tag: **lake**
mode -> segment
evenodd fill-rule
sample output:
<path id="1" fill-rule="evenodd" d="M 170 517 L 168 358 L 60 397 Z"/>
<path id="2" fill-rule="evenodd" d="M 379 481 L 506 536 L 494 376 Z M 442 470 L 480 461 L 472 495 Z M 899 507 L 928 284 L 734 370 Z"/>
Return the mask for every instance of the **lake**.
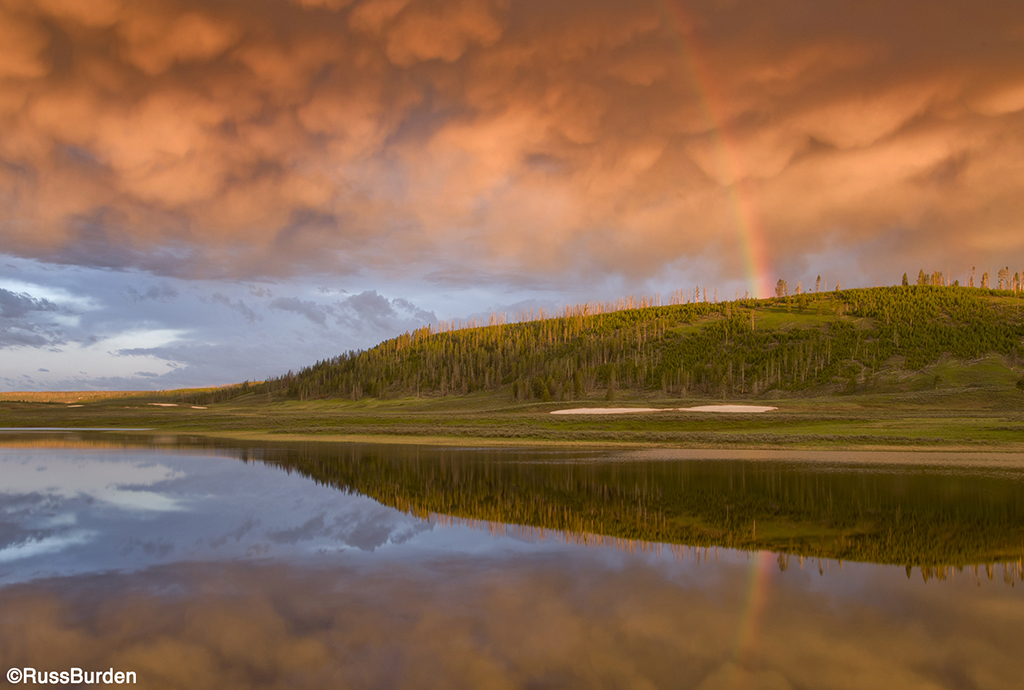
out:
<path id="1" fill-rule="evenodd" d="M 101 433 L 0 433 L 0 669 L 134 671 L 139 686 L 150 688 L 619 688 L 1021 688 L 1024 648 L 1024 458 L 1003 454 L 473 449 L 327 444 L 267 444 Z"/>

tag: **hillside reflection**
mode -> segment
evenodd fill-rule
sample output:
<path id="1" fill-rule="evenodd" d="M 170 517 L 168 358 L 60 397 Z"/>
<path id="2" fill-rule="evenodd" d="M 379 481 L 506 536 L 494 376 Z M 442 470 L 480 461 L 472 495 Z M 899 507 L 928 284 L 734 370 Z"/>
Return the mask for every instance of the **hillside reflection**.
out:
<path id="1" fill-rule="evenodd" d="M 967 577 L 1016 583 L 1024 573 L 1024 471 L 1013 459 L 991 462 L 949 455 L 943 462 L 922 463 L 920 455 L 828 454 L 802 462 L 759 459 L 753 454 L 696 459 L 685 451 L 649 455 L 609 450 L 465 449 L 325 443 L 252 443 L 171 436 L 151 438 L 85 434 L 54 436 L 7 434 L 3 447 L 56 450 L 144 448 L 162 457 L 215 455 L 283 469 L 326 487 L 369 498 L 427 522 L 465 526 L 528 540 L 615 547 L 630 552 L 654 551 L 678 560 L 698 561 L 723 548 L 742 552 L 771 551 L 778 555 L 778 567 L 830 571 L 850 561 L 895 565 L 918 571 L 925 580 Z M 110 501 L 119 496 L 129 496 L 135 505 L 149 496 L 140 490 L 146 476 L 163 472 L 150 462 L 135 468 L 110 465 L 91 469 L 76 460 L 73 468 L 57 472 L 65 483 L 81 475 L 81 481 L 64 492 L 77 495 L 99 481 L 90 495 Z M 205 490 L 235 496 L 231 490 L 247 473 L 236 478 L 209 475 L 192 488 L 163 495 L 169 506 L 192 504 Z M 56 481 L 36 472 L 21 472 L 31 481 L 19 490 L 27 496 Z M 247 547 L 265 549 L 275 535 L 254 532 Z M 295 520 L 324 521 L 323 508 Z M 331 548 L 330 523 L 316 533 Z M 189 526 L 192 541 L 213 538 Z M 253 510 L 244 502 L 227 513 Z M 172 463 L 176 477 L 187 468 Z M 363 548 L 349 536 L 341 542 Z M 145 507 L 157 508 L 156 494 Z"/>
<path id="2" fill-rule="evenodd" d="M 923 568 L 922 574 L 945 577 L 948 568 L 1003 563 L 1010 582 L 1020 578 L 1024 547 L 1024 473 L 1011 469 L 950 468 L 752 461 L 617 461 L 610 455 L 504 450 L 446 450 L 417 447 L 310 444 L 286 448 L 246 450 L 246 459 L 260 459 L 344 491 L 357 492 L 425 519 L 438 516 L 547 530 L 567 541 L 602 543 L 602 539 L 675 545 L 773 551 L 796 558 L 870 562 Z"/>
<path id="3" fill-rule="evenodd" d="M 633 554 L 651 554 L 660 559 L 670 559 L 682 563 L 719 562 L 720 557 L 739 556 L 742 552 L 731 550 L 722 550 L 717 546 L 695 546 L 628 539 L 598 534 L 563 531 L 513 524 L 475 520 L 435 513 L 428 516 L 426 520 L 450 527 L 461 527 L 486 531 L 495 536 L 508 536 L 529 541 L 557 541 L 564 544 L 589 546 L 599 548 L 610 547 Z M 924 582 L 934 579 L 939 581 L 965 579 L 981 584 L 982 580 L 997 581 L 1013 586 L 1024 579 L 1024 564 L 1019 560 L 996 563 L 975 563 L 968 565 L 919 565 L 917 571 Z M 792 567 L 817 571 L 820 576 L 834 570 L 843 571 L 843 560 L 817 556 L 796 555 L 780 552 L 772 556 L 780 572 L 785 572 Z M 914 571 L 914 565 L 906 565 L 906 575 L 909 580 Z M 747 559 L 751 557 L 758 551 L 746 551 Z"/>

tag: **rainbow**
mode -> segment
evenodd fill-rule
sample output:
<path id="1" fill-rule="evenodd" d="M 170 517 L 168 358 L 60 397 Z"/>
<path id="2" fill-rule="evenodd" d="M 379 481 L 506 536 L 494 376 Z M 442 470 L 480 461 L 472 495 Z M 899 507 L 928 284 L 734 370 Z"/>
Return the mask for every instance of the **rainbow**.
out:
<path id="1" fill-rule="evenodd" d="M 760 222 L 755 203 L 755 196 L 745 178 L 745 169 L 739 152 L 741 148 L 735 136 L 729 129 L 722 98 L 714 86 L 713 74 L 708 65 L 701 57 L 702 53 L 697 36 L 688 28 L 692 25 L 681 6 L 670 0 L 656 0 L 672 38 L 677 46 L 683 67 L 693 81 L 707 128 L 710 133 L 719 169 L 728 182 L 726 190 L 743 257 L 748 289 L 753 297 L 769 297 L 774 291 L 770 283 L 771 268 L 764 240 L 764 230 Z"/>
<path id="2" fill-rule="evenodd" d="M 735 647 L 733 651 L 733 660 L 738 666 L 751 648 L 757 635 L 760 620 L 767 597 L 767 591 L 773 562 L 772 553 L 767 551 L 760 551 L 753 556 L 749 567 L 746 590 L 746 599 L 741 616 Z"/>

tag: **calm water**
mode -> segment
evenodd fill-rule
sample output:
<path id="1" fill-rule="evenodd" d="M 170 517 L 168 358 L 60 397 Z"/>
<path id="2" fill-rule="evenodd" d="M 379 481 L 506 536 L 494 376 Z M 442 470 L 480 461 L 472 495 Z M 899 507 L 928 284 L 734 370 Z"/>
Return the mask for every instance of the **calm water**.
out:
<path id="1" fill-rule="evenodd" d="M 167 437 L 145 445 L 111 436 L 0 434 L 0 665 L 60 670 L 73 667 L 135 670 L 143 687 L 790 688 L 1021 688 L 1024 629 L 1024 466 L 1017 457 L 978 456 L 969 468 L 937 455 L 825 455 L 813 463 L 786 454 L 570 452 L 313 445 L 204 445 Z"/>

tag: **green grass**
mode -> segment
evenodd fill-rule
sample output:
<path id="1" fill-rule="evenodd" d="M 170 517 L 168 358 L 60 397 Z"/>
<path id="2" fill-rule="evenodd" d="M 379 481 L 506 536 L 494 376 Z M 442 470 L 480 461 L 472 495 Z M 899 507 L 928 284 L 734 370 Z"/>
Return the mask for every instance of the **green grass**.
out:
<path id="1" fill-rule="evenodd" d="M 310 438 L 315 439 L 430 439 L 434 442 L 549 443 L 679 447 L 956 448 L 986 450 L 1024 450 L 1024 395 L 1018 389 L 999 384 L 998 363 L 989 362 L 945 372 L 952 379 L 958 376 L 976 385 L 881 393 L 762 400 L 780 410 L 763 414 L 728 415 L 707 413 L 664 412 L 651 415 L 554 416 L 551 410 L 576 406 L 628 406 L 685 407 L 709 402 L 705 399 L 625 396 L 610 403 L 600 398 L 583 401 L 515 404 L 499 393 L 481 392 L 461 397 L 340 400 L 278 400 L 267 403 L 266 396 L 252 394 L 199 410 L 187 405 L 157 407 L 146 404 L 166 397 L 97 400 L 72 409 L 63 404 L 0 402 L 0 427 L 145 427 L 156 431 L 213 436 Z"/>

